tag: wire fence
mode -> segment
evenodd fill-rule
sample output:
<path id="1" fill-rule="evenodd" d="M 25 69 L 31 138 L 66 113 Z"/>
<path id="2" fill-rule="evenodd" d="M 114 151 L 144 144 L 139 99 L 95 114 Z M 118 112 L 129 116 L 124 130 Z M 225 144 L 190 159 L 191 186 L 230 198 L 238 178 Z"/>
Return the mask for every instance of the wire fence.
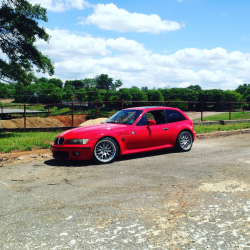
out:
<path id="1" fill-rule="evenodd" d="M 40 117 L 67 116 L 70 120 L 68 125 L 73 127 L 79 125 L 76 119 L 80 117 L 83 121 L 91 119 L 95 119 L 101 117 L 109 117 L 119 110 L 126 108 L 145 106 L 158 106 L 173 107 L 181 109 L 188 115 L 189 112 L 195 112 L 200 115 L 199 121 L 204 121 L 204 112 L 224 112 L 228 113 L 228 120 L 232 120 L 232 113 L 237 112 L 243 112 L 250 110 L 250 102 L 213 102 L 191 101 L 145 101 L 123 100 L 118 101 L 85 102 L 78 101 L 46 104 L 15 104 L 0 106 L 0 119 L 5 120 L 16 118 L 24 118 L 23 127 L 27 128 L 27 117 L 37 116 Z"/>

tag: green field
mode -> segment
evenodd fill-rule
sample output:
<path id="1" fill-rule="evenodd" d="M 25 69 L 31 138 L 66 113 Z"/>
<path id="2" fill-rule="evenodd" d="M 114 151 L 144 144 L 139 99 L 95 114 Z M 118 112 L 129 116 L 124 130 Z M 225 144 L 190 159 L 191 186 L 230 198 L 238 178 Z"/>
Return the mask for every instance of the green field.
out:
<path id="1" fill-rule="evenodd" d="M 212 116 L 203 117 L 203 120 L 208 121 L 216 121 L 225 120 L 229 120 L 229 113 L 222 113 L 224 114 L 210 115 Z M 250 119 L 250 112 L 232 112 L 231 115 L 231 120 Z M 197 120 L 201 120 L 199 119 L 194 119 Z"/>
<path id="2" fill-rule="evenodd" d="M 198 135 L 199 134 L 212 132 L 219 131 L 224 131 L 237 130 L 241 129 L 250 128 L 250 123 L 239 123 L 235 124 L 230 124 L 222 125 L 218 124 L 214 125 L 195 125 L 194 128 Z"/>
<path id="3" fill-rule="evenodd" d="M 19 151 L 27 151 L 39 149 L 45 149 L 49 148 L 51 143 L 53 142 L 55 138 L 61 131 L 55 132 L 27 132 L 23 133 L 13 132 L 0 132 L 0 153 L 5 153 Z M 217 125 L 196 125 L 195 130 L 197 134 L 206 133 L 217 131 L 225 131 L 242 129 L 246 128 L 250 128 L 250 123 L 241 123 L 237 124 Z"/>
<path id="4" fill-rule="evenodd" d="M 38 149 L 45 149 L 49 148 L 51 143 L 53 142 L 55 138 L 60 132 L 61 131 L 56 131 L 58 132 L 26 132 L 22 133 L 14 132 L 0 132 L 0 153 L 6 153 L 16 151 L 26 151 Z"/>

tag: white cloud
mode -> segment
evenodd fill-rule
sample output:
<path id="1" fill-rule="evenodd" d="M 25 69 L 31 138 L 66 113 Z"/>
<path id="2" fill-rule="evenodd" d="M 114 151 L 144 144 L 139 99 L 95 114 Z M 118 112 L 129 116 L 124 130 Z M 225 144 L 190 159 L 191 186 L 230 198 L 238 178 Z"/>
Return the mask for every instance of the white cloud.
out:
<path id="1" fill-rule="evenodd" d="M 123 37 L 119 37 L 121 38 L 113 39 L 108 39 L 107 42 L 107 46 L 114 50 L 119 51 L 125 54 L 147 54 L 152 53 L 148 50 L 146 50 L 143 44 L 139 44 L 139 43 L 133 40 L 129 40 Z"/>
<path id="2" fill-rule="evenodd" d="M 155 54 L 152 56 L 154 59 L 156 64 L 163 66 L 172 67 L 191 68 L 195 68 L 199 69 L 200 68 L 221 69 L 228 70 L 232 71 L 242 69 L 246 69 L 250 67 L 249 54 L 244 54 L 238 51 L 233 52 L 229 53 L 224 49 L 219 47 L 214 49 L 208 50 L 202 50 L 194 48 L 188 48 L 180 50 L 175 53 L 171 55 L 163 55 Z"/>
<path id="3" fill-rule="evenodd" d="M 94 13 L 81 21 L 79 23 L 83 25 L 92 24 L 96 25 L 100 28 L 106 30 L 112 30 L 120 32 L 144 32 L 154 34 L 158 34 L 162 32 L 168 31 L 172 31 L 180 29 L 183 25 L 182 25 L 177 22 L 166 20 L 162 20 L 158 15 L 154 14 L 148 15 L 137 13 L 131 13 L 124 9 L 119 8 L 112 3 L 108 4 L 97 4 L 94 8 Z"/>
<path id="4" fill-rule="evenodd" d="M 79 59 L 88 57 L 105 56 L 111 52 L 107 49 L 106 40 L 102 38 L 94 38 L 90 35 L 86 34 L 83 36 L 72 32 L 68 30 L 62 30 L 56 29 L 54 30 L 46 29 L 47 32 L 51 37 L 49 44 L 45 42 L 37 43 L 40 49 L 42 49 L 44 54 L 49 55 L 54 62 L 63 61 L 74 59 Z"/>
<path id="5" fill-rule="evenodd" d="M 146 86 L 150 88 L 169 87 L 185 87 L 198 84 L 203 88 L 209 89 L 210 88 L 234 89 L 243 82 L 250 82 L 250 54 L 235 51 L 230 53 L 222 48 L 216 48 L 209 50 L 202 50 L 194 48 L 187 48 L 168 55 L 160 54 L 154 54 L 145 48 L 143 44 L 122 37 L 115 39 L 97 38 L 87 34 L 80 34 L 58 29 L 52 30 L 46 30 L 51 36 L 50 44 L 42 43 L 37 43 L 38 48 L 55 62 L 55 77 L 61 78 L 62 80 L 91 78 L 101 74 L 107 74 L 116 79 L 121 79 L 124 83 L 124 87 L 139 86 L 137 87 Z"/>
<path id="6" fill-rule="evenodd" d="M 29 0 L 30 3 L 35 4 L 39 4 L 43 7 L 51 11 L 56 12 L 63 12 L 71 9 L 74 8 L 81 10 L 87 7 L 90 7 L 90 5 L 87 1 L 83 0 Z"/>

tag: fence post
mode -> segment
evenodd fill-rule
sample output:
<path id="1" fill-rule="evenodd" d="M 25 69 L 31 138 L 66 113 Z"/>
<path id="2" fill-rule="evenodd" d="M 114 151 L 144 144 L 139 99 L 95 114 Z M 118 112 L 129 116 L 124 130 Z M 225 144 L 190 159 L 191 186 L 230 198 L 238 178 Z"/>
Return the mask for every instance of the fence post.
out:
<path id="1" fill-rule="evenodd" d="M 123 111 L 124 102 L 123 98 L 121 101 L 121 108 Z"/>
<path id="2" fill-rule="evenodd" d="M 232 106 L 232 102 L 230 101 L 229 115 L 229 120 L 231 120 L 231 114 Z"/>
<path id="3" fill-rule="evenodd" d="M 168 107 L 170 107 L 170 101 L 168 99 Z"/>
<path id="4" fill-rule="evenodd" d="M 203 102 L 201 100 L 201 121 L 203 121 Z"/>
<path id="5" fill-rule="evenodd" d="M 74 105 L 72 101 L 72 112 L 71 125 L 73 128 L 74 124 Z"/>
<path id="6" fill-rule="evenodd" d="M 48 106 L 48 117 L 49 115 L 49 104 Z"/>
<path id="7" fill-rule="evenodd" d="M 26 128 L 26 104 L 24 104 L 24 128 Z"/>
<path id="8" fill-rule="evenodd" d="M 95 120 L 97 117 L 97 102 L 95 102 Z"/>

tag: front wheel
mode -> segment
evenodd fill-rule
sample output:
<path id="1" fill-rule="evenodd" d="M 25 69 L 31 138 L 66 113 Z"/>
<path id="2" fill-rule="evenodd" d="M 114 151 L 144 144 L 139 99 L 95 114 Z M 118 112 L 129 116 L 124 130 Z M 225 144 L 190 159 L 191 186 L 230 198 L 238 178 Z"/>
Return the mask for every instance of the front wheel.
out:
<path id="1" fill-rule="evenodd" d="M 118 153 L 118 148 L 117 144 L 112 138 L 107 137 L 103 138 L 95 144 L 93 155 L 93 160 L 98 163 L 109 163 L 113 161 L 116 157 Z"/>
<path id="2" fill-rule="evenodd" d="M 181 151 L 186 152 L 184 151 L 189 151 L 192 147 L 193 139 L 192 134 L 188 131 L 185 130 L 185 131 L 180 132 L 177 138 L 176 145 L 177 149 L 179 149 Z"/>

